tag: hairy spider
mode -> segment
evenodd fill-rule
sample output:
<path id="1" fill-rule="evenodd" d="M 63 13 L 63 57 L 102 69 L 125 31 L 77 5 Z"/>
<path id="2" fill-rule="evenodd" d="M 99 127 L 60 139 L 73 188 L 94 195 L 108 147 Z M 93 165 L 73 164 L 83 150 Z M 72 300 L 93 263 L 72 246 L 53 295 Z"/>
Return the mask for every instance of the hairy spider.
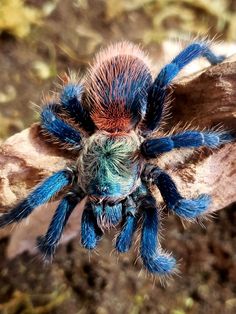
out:
<path id="1" fill-rule="evenodd" d="M 155 199 L 150 190 L 151 185 L 156 185 L 160 191 L 167 208 L 182 218 L 193 219 L 202 215 L 210 205 L 210 196 L 203 194 L 193 199 L 186 199 L 181 196 L 174 182 L 166 172 L 147 161 L 176 148 L 196 148 L 202 146 L 214 148 L 231 140 L 231 136 L 227 132 L 186 130 L 171 136 L 150 139 L 150 135 L 159 128 L 164 114 L 168 87 L 181 69 L 198 57 L 204 57 L 213 65 L 222 61 L 224 57 L 213 54 L 207 42 L 199 41 L 190 44 L 168 64 L 160 72 L 154 80 L 151 75 L 148 58 L 140 48 L 130 43 L 122 42 L 111 46 L 97 55 L 84 81 L 77 82 L 67 77 L 64 81 L 63 88 L 57 100 L 49 101 L 41 110 L 41 127 L 50 137 L 63 144 L 65 149 L 72 149 L 79 154 L 75 164 L 53 174 L 36 187 L 32 193 L 12 209 L 0 217 L 0 227 L 20 221 L 30 215 L 36 207 L 50 201 L 58 192 L 68 187 L 53 217 L 46 234 L 38 239 L 39 250 L 50 259 L 54 254 L 65 226 L 74 208 L 83 198 L 87 198 L 81 221 L 81 242 L 83 247 L 93 250 L 101 239 L 104 229 L 121 224 L 121 230 L 116 240 L 115 248 L 119 252 L 127 252 L 131 247 L 133 235 L 140 217 L 142 226 L 141 230 L 140 253 L 144 266 L 149 272 L 160 275 L 168 275 L 175 269 L 176 261 L 171 255 L 163 252 L 158 240 L 159 212 Z"/>

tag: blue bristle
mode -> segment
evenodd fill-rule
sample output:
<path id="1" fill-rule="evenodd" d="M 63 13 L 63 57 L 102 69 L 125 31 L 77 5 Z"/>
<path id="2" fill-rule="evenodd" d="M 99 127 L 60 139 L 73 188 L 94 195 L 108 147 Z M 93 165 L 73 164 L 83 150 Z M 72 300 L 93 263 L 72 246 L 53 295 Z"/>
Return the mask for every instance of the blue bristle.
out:
<path id="1" fill-rule="evenodd" d="M 234 140 L 234 137 L 230 133 L 226 132 L 216 132 L 212 131 L 202 132 L 194 130 L 189 130 L 167 137 L 153 139 L 149 139 L 143 142 L 141 146 L 141 150 L 144 156 L 148 158 L 154 158 L 163 153 L 168 152 L 175 148 L 197 148 L 202 146 L 212 148 L 216 148 L 223 144 Z"/>
<path id="2" fill-rule="evenodd" d="M 41 115 L 41 122 L 42 128 L 46 130 L 49 134 L 53 134 L 52 135 L 63 143 L 71 145 L 75 147 L 76 148 L 80 148 L 81 136 L 80 132 L 69 125 L 57 116 L 57 112 L 60 112 L 60 106 L 55 104 L 49 104 L 44 107 L 42 112 Z"/>
<path id="3" fill-rule="evenodd" d="M 82 246 L 86 248 L 86 249 L 93 250 L 96 246 L 102 235 L 103 234 L 101 230 L 98 226 L 97 223 L 97 219 L 94 214 L 92 209 L 91 204 L 87 204 L 85 209 L 84 210 L 82 215 L 81 228 L 81 242 Z"/>
<path id="4" fill-rule="evenodd" d="M 225 56 L 217 56 L 209 49 L 208 44 L 209 43 L 202 41 L 192 43 L 188 46 L 181 52 L 168 64 L 160 71 L 149 91 L 148 98 L 148 103 L 147 110 L 143 127 L 143 133 L 146 134 L 155 130 L 159 127 L 161 121 L 165 110 L 165 103 L 167 92 L 167 88 L 171 83 L 172 81 L 184 67 L 195 59 L 201 57 L 205 57 L 210 63 L 214 65 L 223 61 Z"/>
<path id="5" fill-rule="evenodd" d="M 186 199 L 182 197 L 177 188 L 174 182 L 170 176 L 165 172 L 160 169 L 161 168 L 156 167 L 156 168 L 152 170 L 152 174 L 151 175 L 153 179 L 154 184 L 156 184 L 161 193 L 162 196 L 168 208 L 173 211 L 178 215 L 184 218 L 189 219 L 193 219 L 197 217 L 206 211 L 209 206 L 211 202 L 211 199 L 209 195 L 203 194 L 194 199 Z"/>
<path id="6" fill-rule="evenodd" d="M 130 248 L 132 244 L 133 235 L 136 229 L 137 225 L 137 218 L 131 214 L 125 217 L 125 222 L 119 235 L 116 241 L 116 248 L 118 252 L 122 253 L 127 252 Z"/>
<path id="7" fill-rule="evenodd" d="M 122 204 L 120 203 L 112 205 L 105 204 L 104 209 L 104 213 L 106 221 L 109 225 L 116 225 L 121 221 L 122 217 Z"/>
<path id="8" fill-rule="evenodd" d="M 151 273 L 153 273 L 161 276 L 162 275 L 166 275 L 171 274 L 174 270 L 176 266 L 176 259 L 168 255 L 162 254 L 157 254 L 157 253 L 152 256 L 145 257 L 147 256 L 143 255 L 142 256 L 143 263 L 146 269 Z"/>
<path id="9" fill-rule="evenodd" d="M 226 57 L 225 55 L 215 55 L 207 46 L 208 45 L 204 45 L 206 46 L 205 53 L 204 51 L 203 56 L 204 57 L 209 61 L 211 65 L 215 65 L 220 63 L 224 61 Z"/>
<path id="10" fill-rule="evenodd" d="M 199 216 L 207 210 L 211 203 L 211 197 L 206 194 L 202 194 L 197 197 L 198 198 L 192 199 L 181 199 L 177 202 L 173 208 L 171 208 L 175 213 L 181 217 L 188 219 L 193 219 Z"/>
<path id="11" fill-rule="evenodd" d="M 79 123 L 79 125 L 83 127 L 83 129 L 90 133 L 94 132 L 95 126 L 86 108 L 83 107 L 80 99 L 83 91 L 83 89 L 82 85 L 72 84 L 68 84 L 66 85 L 65 85 L 61 93 L 60 100 L 61 98 L 62 107 L 66 109 L 69 114 L 74 120 L 75 122 Z"/>
<path id="12" fill-rule="evenodd" d="M 158 217 L 156 205 L 155 200 L 152 196 L 148 196 L 143 202 L 141 206 L 143 213 L 143 222 L 141 234 L 141 243 L 140 252 L 143 263 L 147 270 L 152 273 L 160 275 L 166 275 L 172 272 L 175 266 L 176 262 L 174 258 L 170 256 L 164 254 L 158 251 L 158 236 L 157 238 L 158 231 Z"/>
<path id="13" fill-rule="evenodd" d="M 103 213 L 103 205 L 101 204 L 91 204 L 94 215 L 99 219 L 102 217 Z"/>
<path id="14" fill-rule="evenodd" d="M 169 175 L 163 171 L 158 173 L 158 176 L 156 180 L 154 180 L 154 182 L 158 187 L 164 200 L 168 207 L 172 209 L 179 200 L 183 199 L 183 198 L 178 191 L 176 186 L 175 184 Z"/>
<path id="15" fill-rule="evenodd" d="M 204 57 L 213 65 L 220 63 L 225 59 L 225 57 L 221 55 L 219 56 L 215 55 L 209 48 L 209 44 L 207 42 L 201 41 L 200 42 L 196 42 L 191 44 L 184 49 L 178 56 L 173 59 L 171 63 L 173 63 L 178 64 L 180 69 L 181 69 L 198 57 Z"/>
<path id="16" fill-rule="evenodd" d="M 70 84 L 68 84 L 64 86 L 60 96 L 61 101 L 62 105 L 66 108 L 69 108 L 69 110 L 73 110 L 74 105 L 76 107 L 74 108 L 80 107 L 79 100 L 83 91 L 83 89 L 82 85 Z M 75 111 L 74 113 L 76 114 L 77 112 Z"/>
<path id="17" fill-rule="evenodd" d="M 27 198 L 22 201 L 11 210 L 8 212 L 3 214 L 0 218 L 0 228 L 8 224 L 19 221 L 25 218 L 37 207 L 47 202 L 57 193 L 72 182 L 73 177 L 72 176 L 72 172 L 67 170 L 63 170 L 58 172 L 57 172 L 48 178 L 39 185 L 33 192 L 29 194 Z"/>
<path id="18" fill-rule="evenodd" d="M 82 197 L 72 197 L 71 195 L 67 195 L 69 196 L 64 197 L 57 208 L 51 222 L 47 232 L 44 236 L 39 237 L 37 242 L 39 250 L 44 254 L 46 258 L 50 258 L 54 255 L 55 251 L 60 239 L 63 232 L 63 230 L 71 214 L 76 205 L 80 202 L 81 198 Z"/>
<path id="19" fill-rule="evenodd" d="M 174 148 L 174 144 L 172 140 L 168 137 L 166 138 L 150 139 L 143 142 L 141 146 L 141 150 L 143 155 L 146 157 L 150 158 L 154 158 L 158 156 L 160 154 L 170 151 Z"/>

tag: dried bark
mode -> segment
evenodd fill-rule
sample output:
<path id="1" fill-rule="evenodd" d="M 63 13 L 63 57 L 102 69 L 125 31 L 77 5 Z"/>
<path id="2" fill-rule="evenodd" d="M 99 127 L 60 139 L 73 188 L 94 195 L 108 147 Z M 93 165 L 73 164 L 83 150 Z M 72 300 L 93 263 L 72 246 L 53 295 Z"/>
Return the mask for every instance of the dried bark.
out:
<path id="1" fill-rule="evenodd" d="M 209 67 L 196 74 L 183 78 L 174 84 L 173 90 L 172 116 L 165 128 L 168 129 L 169 125 L 174 126 L 180 121 L 185 122 L 191 122 L 191 126 L 206 127 L 213 127 L 221 123 L 225 128 L 236 132 L 236 55 L 219 65 Z M 46 142 L 40 133 L 40 125 L 34 124 L 29 128 L 11 137 L 2 144 L 0 154 L 0 210 L 4 211 L 10 208 L 15 202 L 28 194 L 30 189 L 43 178 L 62 168 L 73 159 L 72 155 L 65 154 L 65 152 Z M 205 149 L 195 152 L 191 150 L 183 151 L 174 151 L 158 159 L 157 163 L 168 171 L 174 179 L 183 195 L 187 197 L 191 197 L 200 193 L 209 193 L 214 198 L 210 211 L 216 211 L 236 201 L 236 143 L 231 143 L 223 146 L 219 149 L 212 151 Z M 25 250 L 36 251 L 35 238 L 45 232 L 57 203 L 53 202 L 39 208 L 25 221 L 14 227 L 10 226 L 0 231 L 0 237 L 11 235 L 7 253 L 8 257 L 13 257 Z M 68 241 L 79 233 L 80 219 L 83 205 L 81 204 L 75 210 L 65 230 L 62 242 Z"/>

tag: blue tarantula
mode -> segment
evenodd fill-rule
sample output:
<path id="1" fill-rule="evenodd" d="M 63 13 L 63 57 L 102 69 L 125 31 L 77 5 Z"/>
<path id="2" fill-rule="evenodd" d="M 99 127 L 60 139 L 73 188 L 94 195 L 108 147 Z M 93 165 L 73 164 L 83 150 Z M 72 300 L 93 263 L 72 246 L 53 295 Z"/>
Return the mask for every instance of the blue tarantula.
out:
<path id="1" fill-rule="evenodd" d="M 41 110 L 41 127 L 50 137 L 63 144 L 65 149 L 71 149 L 79 155 L 74 164 L 53 174 L 36 187 L 26 198 L 0 217 L 0 227 L 20 221 L 30 215 L 35 208 L 49 201 L 59 192 L 65 190 L 64 196 L 56 210 L 46 234 L 38 239 L 39 250 L 50 259 L 54 254 L 65 226 L 73 210 L 80 201 L 86 197 L 86 204 L 82 214 L 81 229 L 81 245 L 91 251 L 95 248 L 102 236 L 105 228 L 121 224 L 121 230 L 116 240 L 115 248 L 119 252 L 127 252 L 131 246 L 133 236 L 137 228 L 137 222 L 141 217 L 141 226 L 140 253 L 144 266 L 149 272 L 160 275 L 168 275 L 175 269 L 176 261 L 172 256 L 163 252 L 158 241 L 159 213 L 156 201 L 150 190 L 151 185 L 157 186 L 168 209 L 184 219 L 194 219 L 204 214 L 210 203 L 210 196 L 203 194 L 193 199 L 186 199 L 182 197 L 170 176 L 164 171 L 147 161 L 176 148 L 197 148 L 202 146 L 216 148 L 232 139 L 227 132 L 187 130 L 167 137 L 155 138 L 149 137 L 159 128 L 164 114 L 169 87 L 172 81 L 185 66 L 198 57 L 204 57 L 213 65 L 221 62 L 224 58 L 213 53 L 205 41 L 191 43 L 160 71 L 156 78 L 152 79 L 148 58 L 140 48 L 132 44 L 124 42 L 113 45 L 98 54 L 84 81 L 77 82 L 69 78 L 65 79 L 63 88 L 58 98 L 50 101 Z"/>

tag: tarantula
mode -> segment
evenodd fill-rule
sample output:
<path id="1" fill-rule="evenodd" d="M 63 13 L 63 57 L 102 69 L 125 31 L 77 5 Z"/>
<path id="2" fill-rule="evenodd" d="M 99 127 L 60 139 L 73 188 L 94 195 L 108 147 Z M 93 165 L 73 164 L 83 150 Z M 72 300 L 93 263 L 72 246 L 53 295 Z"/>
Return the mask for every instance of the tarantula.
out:
<path id="1" fill-rule="evenodd" d="M 41 127 L 50 137 L 63 144 L 65 149 L 71 149 L 79 155 L 74 164 L 53 174 L 37 186 L 26 198 L 0 217 L 0 227 L 20 221 L 30 215 L 35 208 L 49 201 L 59 192 L 66 189 L 64 196 L 56 210 L 46 234 L 38 239 L 38 247 L 46 257 L 52 258 L 68 219 L 77 204 L 86 196 L 86 204 L 82 214 L 81 229 L 81 242 L 83 247 L 92 250 L 96 247 L 106 228 L 121 224 L 121 230 L 116 240 L 115 248 L 119 252 L 127 252 L 131 246 L 133 236 L 137 228 L 138 221 L 141 217 L 140 255 L 145 268 L 152 273 L 160 275 L 168 275 L 175 269 L 176 261 L 171 255 L 163 252 L 158 240 L 159 212 L 155 199 L 150 190 L 151 185 L 155 185 L 159 189 L 167 208 L 182 218 L 193 219 L 202 215 L 210 205 L 210 196 L 203 194 L 193 199 L 186 199 L 182 197 L 170 176 L 164 171 L 147 161 L 176 148 L 196 148 L 203 146 L 214 148 L 231 140 L 230 134 L 226 132 L 188 130 L 169 136 L 158 138 L 150 137 L 160 126 L 166 106 L 167 89 L 180 70 L 197 57 L 204 57 L 213 65 L 222 61 L 224 57 L 215 55 L 210 49 L 208 42 L 201 41 L 191 43 L 160 71 L 156 78 L 152 79 L 148 58 L 138 46 L 125 42 L 112 45 L 98 54 L 85 79 L 81 82 L 65 79 L 63 88 L 58 98 L 50 101 L 43 106 L 41 114 Z"/>

